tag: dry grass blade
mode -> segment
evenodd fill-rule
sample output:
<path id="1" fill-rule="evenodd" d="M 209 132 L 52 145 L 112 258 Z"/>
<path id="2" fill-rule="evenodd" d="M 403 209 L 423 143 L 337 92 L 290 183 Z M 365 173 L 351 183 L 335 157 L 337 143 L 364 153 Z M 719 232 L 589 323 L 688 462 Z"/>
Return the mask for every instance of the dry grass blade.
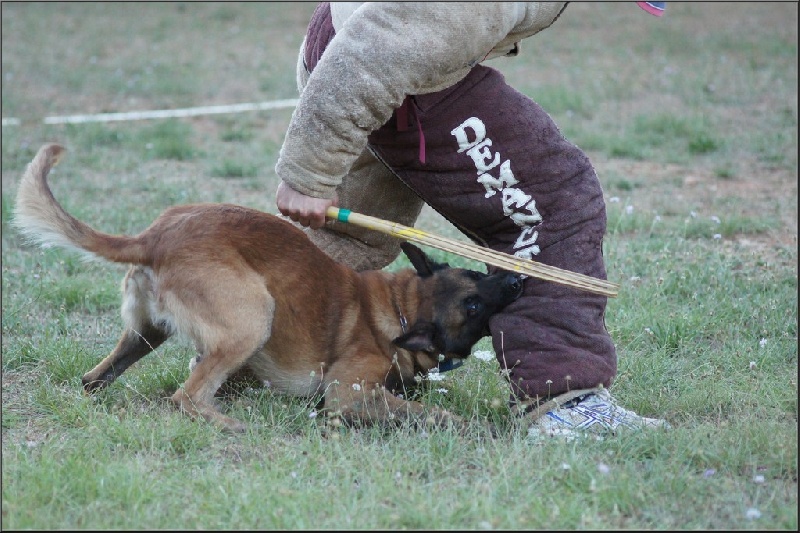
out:
<path id="1" fill-rule="evenodd" d="M 328 218 L 346 223 L 350 223 L 401 238 L 417 244 L 429 246 L 471 259 L 480 261 L 509 271 L 522 273 L 536 278 L 562 284 L 609 297 L 617 297 L 619 285 L 608 281 L 524 259 L 469 243 L 457 241 L 396 223 L 330 206 L 326 214 Z"/>

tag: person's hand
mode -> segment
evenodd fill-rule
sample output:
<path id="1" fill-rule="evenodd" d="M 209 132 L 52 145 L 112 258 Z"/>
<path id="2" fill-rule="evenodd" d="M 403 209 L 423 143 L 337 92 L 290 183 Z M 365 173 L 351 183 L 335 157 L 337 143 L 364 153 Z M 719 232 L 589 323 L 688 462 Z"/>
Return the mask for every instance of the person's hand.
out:
<path id="1" fill-rule="evenodd" d="M 277 189 L 276 196 L 276 202 L 279 212 L 284 215 L 306 227 L 317 229 L 321 228 L 325 223 L 327 207 L 338 205 L 338 198 L 336 197 L 329 199 L 310 197 L 293 189 L 282 180 Z"/>

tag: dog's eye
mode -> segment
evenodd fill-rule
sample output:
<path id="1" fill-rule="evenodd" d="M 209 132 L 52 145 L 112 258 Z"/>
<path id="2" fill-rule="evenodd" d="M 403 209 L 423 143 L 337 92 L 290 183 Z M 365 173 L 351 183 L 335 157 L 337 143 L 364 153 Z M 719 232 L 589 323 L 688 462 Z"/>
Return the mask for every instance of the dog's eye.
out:
<path id="1" fill-rule="evenodd" d="M 478 314 L 482 311 L 483 307 L 483 302 L 477 297 L 470 297 L 465 300 L 466 313 L 468 317 L 472 317 Z"/>

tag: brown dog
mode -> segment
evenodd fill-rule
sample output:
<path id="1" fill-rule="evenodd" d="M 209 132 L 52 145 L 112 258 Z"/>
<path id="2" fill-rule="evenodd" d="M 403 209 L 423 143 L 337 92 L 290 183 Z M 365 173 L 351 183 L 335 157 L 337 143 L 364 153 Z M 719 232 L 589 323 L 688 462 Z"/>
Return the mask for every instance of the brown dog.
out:
<path id="1" fill-rule="evenodd" d="M 45 246 L 62 246 L 111 261 L 133 264 L 124 279 L 122 313 L 126 328 L 113 352 L 82 378 L 86 392 L 104 387 L 176 332 L 191 338 L 198 352 L 188 379 L 171 397 L 176 406 L 193 417 L 201 416 L 227 429 L 243 431 L 246 425 L 221 413 L 214 405 L 214 394 L 232 373 L 247 369 L 282 392 L 294 395 L 322 395 L 327 410 L 341 414 L 346 421 L 372 422 L 431 416 L 440 424 L 453 416 L 394 396 L 415 384 L 415 376 L 436 366 L 443 359 L 468 357 L 473 345 L 488 332 L 489 318 L 519 296 L 523 285 L 518 276 L 506 273 L 490 275 L 434 263 L 419 249 L 405 242 L 403 249 L 416 269 L 392 273 L 381 271 L 356 272 L 332 260 L 310 242 L 302 231 L 283 219 L 255 210 L 228 204 L 187 205 L 170 208 L 138 236 L 114 236 L 98 232 L 66 213 L 53 196 L 45 178 L 65 149 L 53 144 L 42 147 L 23 175 L 16 202 L 15 225 Z"/>

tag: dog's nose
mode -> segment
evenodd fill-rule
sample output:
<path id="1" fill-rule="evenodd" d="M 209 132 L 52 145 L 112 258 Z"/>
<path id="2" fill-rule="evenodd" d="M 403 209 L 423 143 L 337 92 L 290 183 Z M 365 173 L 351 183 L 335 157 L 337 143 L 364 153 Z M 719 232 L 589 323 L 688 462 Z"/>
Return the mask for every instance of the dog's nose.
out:
<path id="1" fill-rule="evenodd" d="M 522 292 L 523 285 L 522 284 L 522 277 L 518 274 L 508 274 L 504 281 L 504 285 L 508 291 L 518 297 Z"/>

